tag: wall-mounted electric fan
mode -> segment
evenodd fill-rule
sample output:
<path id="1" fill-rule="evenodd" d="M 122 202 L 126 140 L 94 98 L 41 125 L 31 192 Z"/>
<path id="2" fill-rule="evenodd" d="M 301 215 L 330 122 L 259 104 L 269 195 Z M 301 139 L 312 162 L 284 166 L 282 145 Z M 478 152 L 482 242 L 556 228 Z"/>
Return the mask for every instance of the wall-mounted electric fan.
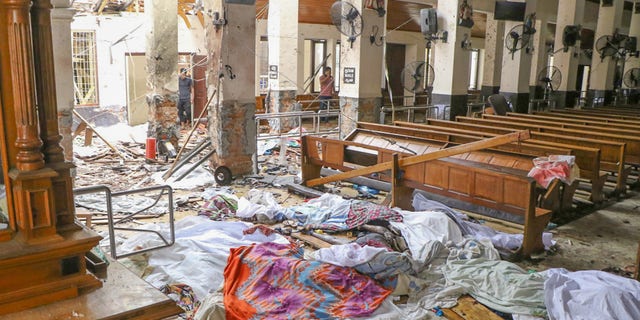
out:
<path id="1" fill-rule="evenodd" d="M 512 59 L 513 59 L 515 52 L 524 48 L 529 45 L 531 37 L 531 32 L 527 31 L 527 27 L 523 24 L 514 27 L 506 34 L 505 39 L 505 46 L 509 51 L 512 55 Z"/>
<path id="2" fill-rule="evenodd" d="M 345 1 L 335 1 L 331 7 L 330 12 L 333 23 L 341 33 L 348 37 L 348 40 L 352 46 L 357 37 L 361 35 L 363 22 L 360 12 L 351 4 Z"/>
<path id="3" fill-rule="evenodd" d="M 581 40 L 581 32 L 582 28 L 581 25 L 567 25 L 563 30 L 562 40 L 563 48 L 562 47 L 563 52 L 568 52 L 570 47 L 576 47 L 577 41 Z"/>
<path id="4" fill-rule="evenodd" d="M 415 61 L 406 65 L 401 72 L 401 82 L 403 87 L 408 91 L 413 93 L 414 95 L 428 92 L 428 88 L 432 87 L 435 75 L 434 70 L 432 66 L 423 61 Z"/>
<path id="5" fill-rule="evenodd" d="M 640 68 L 633 68 L 631 69 L 630 69 L 626 72 L 625 73 L 623 77 L 623 82 L 625 86 L 629 88 L 634 89 L 640 88 Z"/>
<path id="6" fill-rule="evenodd" d="M 553 92 L 558 89 L 562 81 L 562 76 L 561 72 L 557 67 L 553 66 L 549 66 L 539 71 L 537 76 L 538 84 L 544 88 L 546 98 Z"/>
<path id="7" fill-rule="evenodd" d="M 602 36 L 598 38 L 595 45 L 595 50 L 600 54 L 601 62 L 607 57 L 616 57 L 620 48 L 620 45 L 623 39 L 619 36 L 614 34 L 615 35 L 608 35 Z"/>

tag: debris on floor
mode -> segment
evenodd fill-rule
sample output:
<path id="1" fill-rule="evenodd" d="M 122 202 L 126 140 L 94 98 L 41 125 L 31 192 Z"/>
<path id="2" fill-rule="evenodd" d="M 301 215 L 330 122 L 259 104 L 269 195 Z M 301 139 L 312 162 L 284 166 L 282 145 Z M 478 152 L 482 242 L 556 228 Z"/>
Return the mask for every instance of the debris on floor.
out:
<path id="1" fill-rule="evenodd" d="M 145 128 L 98 128 L 105 138 L 124 158 L 98 138 L 85 147 L 80 136 L 75 139 L 76 187 L 102 185 L 121 191 L 163 184 L 173 187 L 176 243 L 171 246 L 118 260 L 159 289 L 165 291 L 182 306 L 188 319 L 222 319 L 226 312 L 244 314 L 249 310 L 255 317 L 264 318 L 286 315 L 294 318 L 429 319 L 452 314 L 472 314 L 468 306 L 476 305 L 488 314 L 483 319 L 507 317 L 527 319 L 554 314 L 560 318 L 575 311 L 570 303 L 559 304 L 548 296 L 560 294 L 556 288 L 547 287 L 550 278 L 576 284 L 579 274 L 553 268 L 540 272 L 535 260 L 516 265 L 500 259 L 520 246 L 523 236 L 498 232 L 443 205 L 422 198 L 413 204 L 417 212 L 396 210 L 380 205 L 389 192 L 368 185 L 343 182 L 327 185 L 324 193 L 315 189 L 307 190 L 300 186 L 300 143 L 293 137 L 284 143 L 279 139 L 259 141 L 258 174 L 235 178 L 230 186 L 218 186 L 207 160 L 179 181 L 174 180 L 186 167 L 179 168 L 167 181 L 162 177 L 177 159 L 145 160 Z M 103 203 L 97 197 L 77 196 L 76 203 L 86 221 L 105 238 L 101 243 L 106 252 L 110 249 Z M 122 223 L 124 227 L 151 229 L 168 237 L 166 203 Z M 115 242 L 119 252 L 130 252 L 158 245 L 161 241 L 156 235 L 116 232 Z M 592 271 L 596 278 L 614 277 L 621 288 L 640 290 L 632 281 L 627 266 L 612 265 L 604 271 Z M 114 203 L 116 218 L 123 218 L 148 204 L 150 200 L 144 197 L 128 197 Z M 561 245 L 554 244 L 549 233 L 545 233 L 546 258 L 561 254 L 561 250 L 588 241 L 581 239 L 563 239 Z M 601 295 L 580 283 L 579 289 L 606 303 L 610 299 L 623 299 L 612 289 L 603 289 Z M 193 151 L 206 137 L 206 130 L 200 128 L 185 148 Z M 619 317 L 640 318 L 640 311 L 627 307 Z M 260 303 L 265 294 L 279 297 L 278 304 Z M 640 296 L 625 296 L 626 305 L 640 305 Z M 313 291 L 313 309 L 298 299 L 307 295 Z M 350 288 L 358 288 L 361 295 L 340 294 L 346 285 Z M 513 293 L 505 290 L 514 281 L 520 284 Z M 247 275 L 261 273 L 260 281 Z M 560 228 L 553 228 L 554 239 Z"/>

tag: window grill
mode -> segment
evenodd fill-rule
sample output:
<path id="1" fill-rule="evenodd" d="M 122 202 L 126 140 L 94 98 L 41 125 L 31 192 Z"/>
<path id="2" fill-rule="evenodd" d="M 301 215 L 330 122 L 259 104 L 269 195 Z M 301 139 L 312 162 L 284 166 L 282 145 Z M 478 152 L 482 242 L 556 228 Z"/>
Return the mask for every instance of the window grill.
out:
<path id="1" fill-rule="evenodd" d="M 73 67 L 74 91 L 74 99 L 75 105 L 94 105 L 98 104 L 96 58 L 96 43 L 94 31 L 72 31 L 72 47 L 73 53 L 72 57 Z"/>

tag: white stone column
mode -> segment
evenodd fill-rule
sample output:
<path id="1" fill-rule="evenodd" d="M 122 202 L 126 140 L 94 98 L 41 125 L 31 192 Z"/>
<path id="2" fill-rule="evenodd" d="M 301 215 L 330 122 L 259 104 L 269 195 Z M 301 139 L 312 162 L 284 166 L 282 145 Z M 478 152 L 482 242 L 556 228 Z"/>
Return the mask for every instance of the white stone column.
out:
<path id="1" fill-rule="evenodd" d="M 466 107 L 468 99 L 470 51 L 461 48 L 461 43 L 466 36 L 470 41 L 471 35 L 470 28 L 464 27 L 458 25 L 460 6 L 464 0 L 438 0 L 437 8 L 438 26 L 440 32 L 444 31 L 448 31 L 448 39 L 446 43 L 439 39 L 432 44 L 435 51 L 435 59 L 433 63 L 435 74 L 432 96 L 432 105 L 450 105 L 449 114 L 445 114 L 445 119 L 449 119 L 453 120 L 457 115 L 466 115 L 467 108 Z"/>
<path id="2" fill-rule="evenodd" d="M 482 96 L 487 96 L 498 93 L 500 88 L 502 68 L 502 63 L 504 48 L 504 33 L 505 25 L 504 21 L 496 20 L 495 21 L 493 12 L 488 12 L 486 26 L 484 56 L 484 63 L 481 92 Z"/>
<path id="3" fill-rule="evenodd" d="M 211 167 L 216 168 L 222 166 L 228 167 L 234 175 L 248 174 L 253 172 L 253 157 L 256 151 L 255 96 L 254 92 L 255 80 L 255 58 L 253 49 L 256 30 L 255 17 L 255 4 L 233 4 L 227 3 L 223 0 L 207 0 L 203 2 L 205 12 L 209 12 L 205 19 L 208 58 L 209 62 L 207 80 L 209 95 L 215 93 L 209 114 L 209 133 L 212 143 L 212 147 L 216 152 L 211 159 Z M 214 18 L 226 20 L 214 22 Z"/>
<path id="4" fill-rule="evenodd" d="M 146 45 L 146 63 L 148 78 L 149 91 L 147 95 L 147 102 L 149 106 L 148 129 L 147 136 L 162 140 L 169 140 L 177 147 L 179 132 L 177 109 L 178 95 L 178 29 L 177 0 L 145 0 L 145 15 L 149 26 Z"/>
<path id="5" fill-rule="evenodd" d="M 534 35 L 533 40 L 533 55 L 531 65 L 530 80 L 529 84 L 530 88 L 529 92 L 532 99 L 539 99 L 543 98 L 543 87 L 538 80 L 538 75 L 541 70 L 546 69 L 548 62 L 548 54 L 546 44 L 546 40 L 548 32 L 547 29 L 547 17 L 542 16 L 537 19 L 535 26 L 537 31 Z"/>
<path id="6" fill-rule="evenodd" d="M 624 0 L 613 0 L 613 6 L 607 7 L 600 7 L 598 16 L 598 20 L 594 40 L 594 46 L 593 55 L 590 72 L 590 86 L 588 94 L 588 100 L 592 103 L 595 101 L 602 101 L 602 104 L 607 105 L 613 103 L 614 93 L 614 79 L 616 64 L 615 60 L 610 57 L 605 57 L 603 60 L 596 49 L 597 40 L 602 36 L 613 35 L 616 29 L 620 27 L 624 5 Z"/>
<path id="7" fill-rule="evenodd" d="M 64 156 L 66 161 L 73 161 L 73 155 L 72 130 L 74 99 L 73 70 L 72 61 L 72 52 L 71 23 L 76 11 L 72 8 L 69 0 L 52 0 L 53 9 L 51 11 L 53 54 L 55 67 L 55 73 L 57 104 L 59 131 L 62 136 L 61 145 L 64 150 Z"/>
<path id="8" fill-rule="evenodd" d="M 528 113 L 529 95 L 529 82 L 531 70 L 532 55 L 528 52 L 526 44 L 523 49 L 512 52 L 505 46 L 503 54 L 502 67 L 503 72 L 501 79 L 500 93 L 504 95 L 510 100 L 515 112 L 524 113 Z M 527 0 L 526 5 L 525 18 L 537 10 L 537 0 Z M 505 21 L 505 37 L 509 37 L 509 32 L 515 27 L 524 23 L 521 21 Z M 517 31 L 522 34 L 523 28 L 519 27 Z M 526 2 L 523 0 L 510 1 L 513 2 Z M 501 43 L 505 44 L 504 38 Z"/>
<path id="9" fill-rule="evenodd" d="M 640 40 L 640 0 L 636 0 L 634 10 L 632 10 L 631 23 L 630 22 L 629 35 L 631 37 L 637 37 L 638 40 Z M 628 103 L 632 104 L 636 104 L 639 102 L 640 94 L 640 89 L 637 88 L 631 89 L 623 83 L 623 89 L 627 91 L 627 94 L 629 98 Z M 640 68 L 640 57 L 629 57 L 625 63 L 623 77 L 627 71 L 636 68 Z M 640 49 L 640 43 L 639 45 L 638 49 Z"/>
<path id="10" fill-rule="evenodd" d="M 298 33 L 298 20 L 290 17 L 298 17 L 298 0 L 271 0 L 269 4 L 267 29 L 268 35 L 269 57 L 269 89 L 268 113 L 274 113 L 296 111 L 297 104 L 296 100 L 298 85 L 298 57 L 303 55 L 298 53 Z M 295 119 L 284 119 L 273 119 L 270 121 L 272 132 L 288 131 L 298 125 Z"/>
<path id="11" fill-rule="evenodd" d="M 356 126 L 356 121 L 377 122 L 382 101 L 381 96 L 381 80 L 383 76 L 380 66 L 384 64 L 383 49 L 386 45 L 386 40 L 381 44 L 371 43 L 368 36 L 376 25 L 380 31 L 386 29 L 386 15 L 380 18 L 375 10 L 364 8 L 364 0 L 345 0 L 356 8 L 361 13 L 363 21 L 362 30 L 362 35 L 358 36 L 353 42 L 349 42 L 349 37 L 343 34 L 341 36 L 341 70 L 334 70 L 334 77 L 336 72 L 340 72 L 340 102 L 342 117 L 341 133 L 343 137 L 350 133 Z"/>
<path id="12" fill-rule="evenodd" d="M 562 37 L 565 27 L 569 25 L 579 25 L 583 24 L 584 14 L 585 0 L 568 0 L 564 1 L 560 1 L 558 7 L 556 30 L 556 34 L 554 46 L 554 66 L 558 68 L 562 75 L 562 81 L 559 88 L 555 91 L 556 99 L 556 106 L 560 108 L 566 107 L 570 108 L 575 106 L 576 100 L 579 95 L 577 84 L 577 76 L 580 57 L 579 56 L 580 40 L 576 43 L 575 48 L 571 48 L 567 51 L 561 50 L 563 46 Z"/>

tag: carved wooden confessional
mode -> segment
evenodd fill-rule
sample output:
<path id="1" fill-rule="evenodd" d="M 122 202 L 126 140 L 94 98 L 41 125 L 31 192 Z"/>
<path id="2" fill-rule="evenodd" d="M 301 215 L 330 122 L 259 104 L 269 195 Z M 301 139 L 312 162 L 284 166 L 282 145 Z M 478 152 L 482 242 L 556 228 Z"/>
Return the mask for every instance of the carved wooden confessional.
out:
<path id="1" fill-rule="evenodd" d="M 100 237 L 76 222 L 70 172 L 73 165 L 64 161 L 58 129 L 50 12 L 52 7 L 49 0 L 0 0 L 0 118 L 2 125 L 0 132 L 0 153 L 2 165 L 3 187 L 6 197 L 0 200 L 0 315 L 76 296 L 84 291 L 102 286 L 101 282 L 87 271 L 83 255 L 98 243 Z"/>

